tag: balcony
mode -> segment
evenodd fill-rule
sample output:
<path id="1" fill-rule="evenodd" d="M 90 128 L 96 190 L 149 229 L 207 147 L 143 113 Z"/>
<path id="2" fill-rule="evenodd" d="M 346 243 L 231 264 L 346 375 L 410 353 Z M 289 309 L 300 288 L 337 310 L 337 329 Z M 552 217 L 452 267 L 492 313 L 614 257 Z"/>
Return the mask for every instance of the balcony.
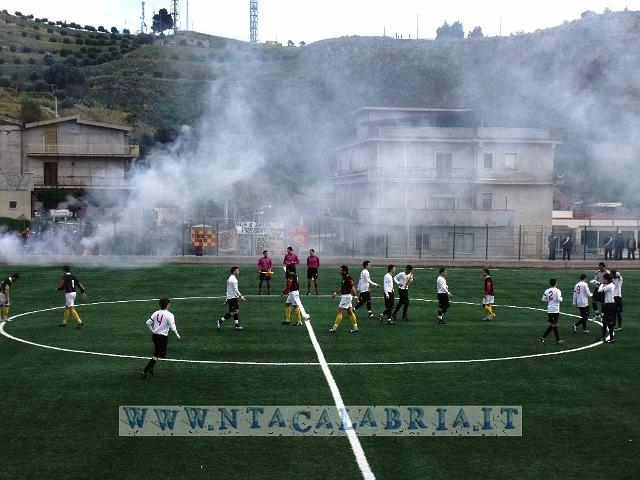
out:
<path id="1" fill-rule="evenodd" d="M 353 209 L 337 209 L 332 213 L 336 216 L 346 218 L 353 222 L 373 225 L 383 223 L 391 225 L 429 225 L 433 226 L 456 225 L 470 227 L 498 227 L 513 226 L 514 216 L 514 210 L 488 210 L 466 209 L 406 209 L 396 208 L 375 210 L 377 209 L 355 208 Z"/>
<path id="2" fill-rule="evenodd" d="M 373 168 L 358 170 L 340 171 L 337 175 L 337 180 L 341 183 L 347 183 L 367 181 L 371 182 L 412 179 L 417 180 L 433 182 L 443 182 L 448 183 L 469 182 L 474 180 L 474 173 L 472 169 L 468 168 L 457 168 L 447 169 L 404 167 L 397 167 L 395 168 Z"/>
<path id="3" fill-rule="evenodd" d="M 70 157 L 74 156 L 89 157 L 113 157 L 134 158 L 139 155 L 139 145 L 120 145 L 98 144 L 87 144 L 65 145 L 51 144 L 47 145 L 41 144 L 28 144 L 26 147 L 27 151 L 27 155 L 33 156 L 60 157 Z"/>
<path id="4" fill-rule="evenodd" d="M 55 184 L 45 183 L 45 180 L 43 176 L 33 176 L 33 186 L 36 188 L 99 188 L 127 188 L 129 185 L 127 180 L 123 177 L 87 176 L 62 176 L 58 177 Z"/>

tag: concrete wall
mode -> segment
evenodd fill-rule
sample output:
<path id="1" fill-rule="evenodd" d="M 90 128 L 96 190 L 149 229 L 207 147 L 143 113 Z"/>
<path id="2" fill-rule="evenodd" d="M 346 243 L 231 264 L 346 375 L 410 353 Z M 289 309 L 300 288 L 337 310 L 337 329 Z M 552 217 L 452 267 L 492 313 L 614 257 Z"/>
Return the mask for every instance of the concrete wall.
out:
<path id="1" fill-rule="evenodd" d="M 0 190 L 0 217 L 17 218 L 21 216 L 27 219 L 31 219 L 31 191 L 29 190 L 12 191 L 6 190 Z M 10 202 L 16 202 L 15 208 L 11 208 Z"/>
<path id="2" fill-rule="evenodd" d="M 22 149 L 21 145 L 22 137 L 20 128 L 16 126 L 0 125 L 0 171 L 6 174 L 20 174 L 21 170 L 21 161 Z"/>

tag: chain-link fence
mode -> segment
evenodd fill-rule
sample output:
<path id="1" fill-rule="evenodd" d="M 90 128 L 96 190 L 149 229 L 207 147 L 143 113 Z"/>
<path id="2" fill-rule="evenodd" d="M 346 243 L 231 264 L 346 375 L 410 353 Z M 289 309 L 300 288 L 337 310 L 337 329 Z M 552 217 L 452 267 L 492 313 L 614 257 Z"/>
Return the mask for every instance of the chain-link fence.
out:
<path id="1" fill-rule="evenodd" d="M 88 222 L 56 222 L 34 230 L 35 239 L 62 238 L 64 245 L 77 253 L 103 255 L 159 255 L 258 256 L 266 249 L 275 257 L 283 253 L 288 245 L 300 253 L 313 247 L 319 255 L 383 258 L 456 259 L 525 259 L 536 260 L 613 258 L 635 259 L 639 227 L 620 228 L 592 227 L 567 228 L 523 225 L 512 227 L 449 225 L 424 225 L 370 224 L 327 220 L 297 225 L 280 222 L 237 222 L 230 219 L 204 217 L 188 221 L 150 222 L 145 225 L 126 225 L 120 222 L 107 220 L 96 224 Z"/>

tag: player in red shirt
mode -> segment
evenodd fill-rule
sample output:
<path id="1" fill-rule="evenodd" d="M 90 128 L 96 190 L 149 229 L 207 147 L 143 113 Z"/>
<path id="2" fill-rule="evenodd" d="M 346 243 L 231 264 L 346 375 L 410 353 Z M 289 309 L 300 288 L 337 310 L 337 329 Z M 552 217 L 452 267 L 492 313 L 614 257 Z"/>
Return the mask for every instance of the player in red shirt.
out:
<path id="1" fill-rule="evenodd" d="M 315 294 L 318 295 L 318 280 L 317 282 L 318 275 L 318 271 L 320 263 L 319 258 L 315 253 L 314 249 L 309 249 L 309 255 L 306 260 L 307 270 L 307 295 L 310 295 L 310 284 L 312 279 L 313 279 L 315 290 Z"/>
<path id="2" fill-rule="evenodd" d="M 486 313 L 484 320 L 493 320 L 495 317 L 495 313 L 493 312 L 494 294 L 494 285 L 491 277 L 489 269 L 483 267 L 482 274 L 484 281 L 484 285 L 483 306 Z"/>
<path id="3" fill-rule="evenodd" d="M 270 295 L 270 289 L 271 285 L 270 283 L 272 272 L 272 260 L 268 256 L 268 250 L 263 250 L 263 256 L 259 258 L 257 265 L 258 274 L 259 280 L 258 290 L 258 294 L 261 295 L 263 281 L 266 281 L 267 289 L 267 294 Z"/>

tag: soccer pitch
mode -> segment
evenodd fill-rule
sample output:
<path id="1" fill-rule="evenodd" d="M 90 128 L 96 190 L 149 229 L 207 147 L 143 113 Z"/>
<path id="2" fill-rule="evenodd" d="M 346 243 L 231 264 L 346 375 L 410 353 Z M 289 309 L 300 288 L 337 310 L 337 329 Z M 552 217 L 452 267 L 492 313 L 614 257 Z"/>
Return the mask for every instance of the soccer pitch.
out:
<path id="1" fill-rule="evenodd" d="M 60 267 L 4 267 L 4 277 L 17 270 L 22 277 L 12 288 L 11 322 L 4 325 L 5 333 L 38 346 L 0 336 L 0 347 L 3 417 L 1 479 L 50 478 L 226 478 L 363 478 L 348 437 L 119 437 L 118 411 L 122 405 L 336 405 L 307 328 L 282 325 L 285 298 L 277 296 L 285 283 L 281 269 L 272 281 L 272 296 L 257 296 L 255 267 L 240 267 L 239 288 L 249 298 L 240 304 L 241 333 L 234 331 L 230 319 L 218 333 L 213 322 L 228 310 L 223 305 L 228 267 L 174 266 L 122 269 L 77 267 L 73 270 L 90 294 L 76 307 L 87 327 L 77 330 L 72 319 L 61 329 L 63 294 L 55 290 L 62 274 Z M 480 269 L 449 269 L 448 285 L 455 296 L 444 325 L 435 325 L 437 268 L 416 268 L 408 320 L 389 327 L 377 321 L 383 306 L 381 289 L 372 289 L 374 319 L 366 319 L 366 307 L 357 311 L 360 335 L 349 334 L 350 322 L 346 315 L 336 335 L 324 331 L 333 324 L 338 299 L 329 297 L 340 281 L 338 267 L 320 268 L 320 296 L 305 296 L 304 268 L 300 272 L 302 300 L 311 317 L 311 325 L 345 405 L 521 405 L 523 431 L 520 437 L 400 436 L 357 437 L 374 478 L 467 478 L 471 479 L 522 478 L 637 478 L 639 470 L 637 414 L 640 391 L 637 380 L 639 303 L 634 294 L 640 272 L 623 270 L 624 326 L 612 344 L 593 345 L 600 336 L 600 327 L 590 322 L 590 334 L 572 333 L 570 326 L 576 317 L 560 316 L 560 333 L 566 344 L 555 346 L 552 334 L 545 346 L 536 341 L 548 325 L 541 296 L 551 278 L 556 278 L 564 298 L 560 312 L 577 314 L 571 306 L 572 290 L 581 271 L 520 270 L 492 269 L 496 292 L 496 320 L 487 323 L 481 304 L 483 284 Z M 159 362 L 154 376 L 145 380 L 139 375 L 154 349 L 144 323 L 162 296 L 169 296 L 182 342 L 170 334 L 168 356 L 173 359 L 203 361 L 208 363 Z M 372 269 L 371 280 L 381 284 L 385 270 L 378 265 Z M 350 272 L 356 281 L 361 268 L 354 261 Z"/>

